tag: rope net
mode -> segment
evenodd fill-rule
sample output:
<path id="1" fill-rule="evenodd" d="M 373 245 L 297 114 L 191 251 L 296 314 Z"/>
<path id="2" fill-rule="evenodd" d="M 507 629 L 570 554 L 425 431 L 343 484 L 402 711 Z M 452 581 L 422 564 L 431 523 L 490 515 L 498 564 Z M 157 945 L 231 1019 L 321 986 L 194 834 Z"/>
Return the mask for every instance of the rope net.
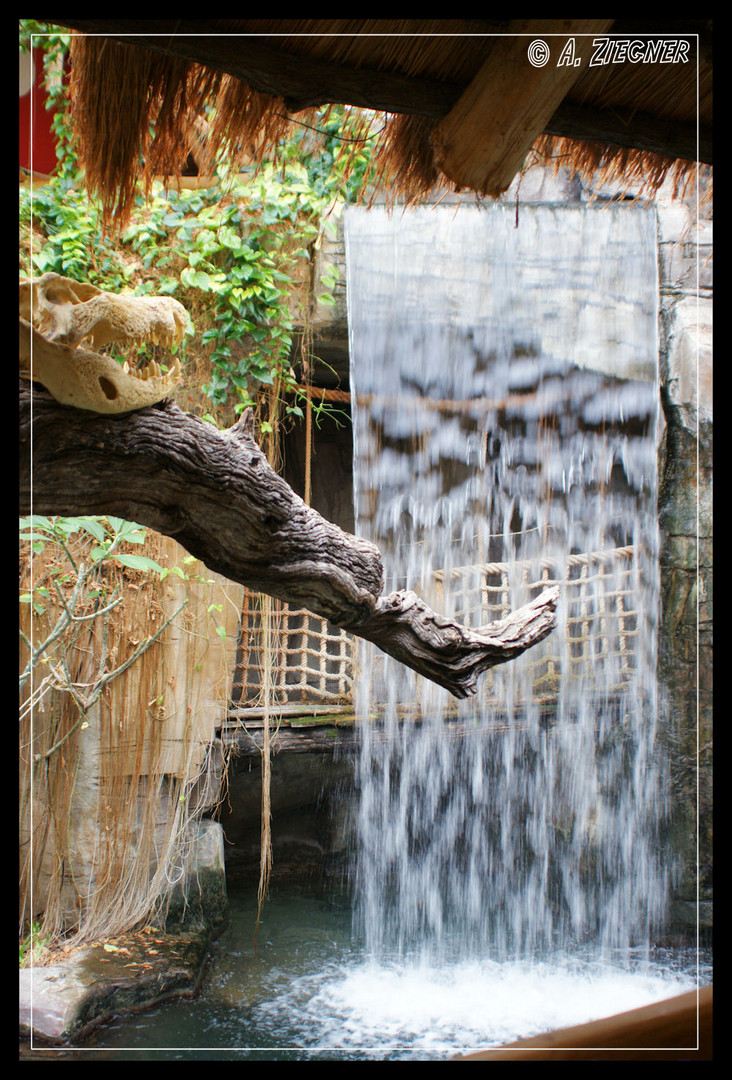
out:
<path id="1" fill-rule="evenodd" d="M 554 585 L 560 585 L 563 611 L 557 631 L 525 655 L 526 677 L 521 681 L 522 693 L 543 704 L 556 702 L 561 683 L 602 678 L 603 689 L 620 692 L 632 679 L 637 666 L 639 624 L 636 549 L 630 546 L 572 555 L 562 560 L 549 557 L 510 563 L 481 563 L 435 572 L 428 589 L 437 607 L 473 629 L 500 619 Z M 357 664 L 357 639 L 307 610 L 290 608 L 285 602 L 272 601 L 268 634 L 263 617 L 260 595 L 246 592 L 244 602 L 232 700 L 241 711 L 262 709 L 266 635 L 271 650 L 268 660 L 270 704 L 274 712 L 302 706 L 303 712 L 323 705 L 352 705 Z M 501 705 L 494 673 L 488 671 L 477 694 L 486 704 Z M 372 678 L 378 680 L 380 667 L 388 659 L 379 653 L 374 662 Z M 419 701 L 413 710 L 419 715 Z"/>

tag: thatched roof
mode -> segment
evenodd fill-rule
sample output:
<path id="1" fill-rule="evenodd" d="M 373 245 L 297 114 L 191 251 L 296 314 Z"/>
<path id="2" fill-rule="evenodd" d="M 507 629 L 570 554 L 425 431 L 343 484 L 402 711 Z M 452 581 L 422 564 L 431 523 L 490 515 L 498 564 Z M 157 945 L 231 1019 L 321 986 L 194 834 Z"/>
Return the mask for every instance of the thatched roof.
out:
<path id="1" fill-rule="evenodd" d="M 504 192 L 533 149 L 533 158 L 553 158 L 582 171 L 605 170 L 653 191 L 670 172 L 680 181 L 692 175 L 697 162 L 712 164 L 711 20 L 644 23 L 615 20 L 166 20 L 68 19 L 61 23 L 77 30 L 71 52 L 74 108 L 88 184 L 100 195 L 108 213 L 124 218 L 136 180 L 178 173 L 195 138 L 195 119 L 204 101 L 217 100 L 216 121 L 206 134 L 207 149 L 233 148 L 257 161 L 286 130 L 289 118 L 308 123 L 322 104 L 341 103 L 386 113 L 377 160 L 394 193 L 407 200 L 419 198 L 438 183 L 495 197 Z M 528 44 L 540 37 L 549 46 L 550 60 L 542 66 L 528 63 Z M 573 63 L 556 63 L 570 37 L 574 43 Z M 603 50 L 592 42 L 598 37 L 614 43 Z"/>

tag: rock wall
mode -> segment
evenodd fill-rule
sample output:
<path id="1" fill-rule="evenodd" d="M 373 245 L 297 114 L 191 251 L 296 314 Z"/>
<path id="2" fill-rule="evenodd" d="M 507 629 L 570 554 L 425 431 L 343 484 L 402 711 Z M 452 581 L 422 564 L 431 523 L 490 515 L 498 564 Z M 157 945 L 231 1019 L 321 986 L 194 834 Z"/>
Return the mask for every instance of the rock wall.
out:
<path id="1" fill-rule="evenodd" d="M 711 929 L 712 879 L 712 473 L 713 426 L 712 405 L 712 194 L 703 186 L 698 194 L 684 200 L 658 199 L 660 318 L 659 326 L 661 402 L 666 427 L 659 455 L 660 494 L 662 621 L 659 663 L 672 740 L 674 828 L 683 866 L 677 890 L 674 915 L 679 925 L 694 925 L 698 914 L 700 931 Z"/>

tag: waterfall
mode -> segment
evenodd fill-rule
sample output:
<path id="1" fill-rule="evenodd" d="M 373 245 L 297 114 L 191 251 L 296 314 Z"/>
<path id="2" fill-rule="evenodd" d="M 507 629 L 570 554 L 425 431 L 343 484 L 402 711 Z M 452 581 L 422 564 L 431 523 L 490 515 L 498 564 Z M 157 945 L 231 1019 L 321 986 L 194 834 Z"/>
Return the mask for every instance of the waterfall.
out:
<path id="1" fill-rule="evenodd" d="M 356 878 L 360 927 L 372 956 L 461 960 L 535 958 L 591 946 L 599 956 L 648 945 L 663 918 L 671 873 L 662 840 L 666 815 L 666 770 L 659 732 L 655 665 L 659 595 L 656 499 L 657 290 L 654 212 L 634 205 L 522 208 L 518 228 L 512 207 L 439 207 L 397 211 L 350 209 L 345 219 L 354 429 L 356 528 L 383 552 L 388 589 L 413 588 L 436 609 L 477 627 L 528 601 L 549 581 L 563 585 L 558 628 L 544 643 L 484 676 L 477 696 L 461 703 L 367 645 L 361 646 L 356 707 L 362 735 Z"/>

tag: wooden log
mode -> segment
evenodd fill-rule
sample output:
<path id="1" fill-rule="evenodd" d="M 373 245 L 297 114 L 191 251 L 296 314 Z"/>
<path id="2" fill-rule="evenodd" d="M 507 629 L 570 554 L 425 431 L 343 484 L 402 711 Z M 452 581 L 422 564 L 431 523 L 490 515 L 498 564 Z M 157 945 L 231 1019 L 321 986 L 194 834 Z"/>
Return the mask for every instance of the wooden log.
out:
<path id="1" fill-rule="evenodd" d="M 170 400 L 127 414 L 100 414 L 59 405 L 46 390 L 20 380 L 20 512 L 50 515 L 114 514 L 173 537 L 211 570 L 248 587 L 309 610 L 360 636 L 461 698 L 476 692 L 479 674 L 495 665 L 510 660 L 548 635 L 554 626 L 558 589 L 552 589 L 501 621 L 474 632 L 437 614 L 412 592 L 397 592 L 383 598 L 383 564 L 376 546 L 345 532 L 313 511 L 268 464 L 255 439 L 253 418 L 248 412 L 227 432 L 183 412 Z"/>
<path id="2" fill-rule="evenodd" d="M 442 119 L 431 135 L 436 164 L 458 188 L 467 188 L 496 198 L 505 192 L 522 167 L 528 153 L 572 86 L 581 76 L 585 60 L 592 54 L 592 37 L 574 36 L 600 34 L 611 26 L 613 20 L 516 20 L 509 25 L 507 35 L 494 40 L 487 60 L 446 117 Z M 544 66 L 533 66 L 526 54 L 533 38 L 541 39 L 545 33 L 551 45 L 552 57 Z M 547 36 L 561 31 L 575 41 L 575 51 L 571 61 L 559 67 L 557 62 L 566 39 Z"/>
<path id="3" fill-rule="evenodd" d="M 285 753 L 332 753 L 335 749 L 355 751 L 359 742 L 359 736 L 352 726 L 325 725 L 312 728 L 294 728 L 286 724 L 278 725 L 274 717 L 271 724 L 270 741 L 270 750 L 272 754 Z M 262 754 L 263 746 L 263 730 L 261 726 L 251 726 L 244 721 L 236 728 L 228 727 L 221 732 L 221 742 L 225 749 L 236 757 L 255 758 Z"/>
<path id="4" fill-rule="evenodd" d="M 505 1046 L 454 1057 L 457 1061 L 495 1060 L 514 1061 L 623 1060 L 712 1060 L 713 987 L 709 986 L 643 1007 L 599 1020 L 511 1043 Z"/>

